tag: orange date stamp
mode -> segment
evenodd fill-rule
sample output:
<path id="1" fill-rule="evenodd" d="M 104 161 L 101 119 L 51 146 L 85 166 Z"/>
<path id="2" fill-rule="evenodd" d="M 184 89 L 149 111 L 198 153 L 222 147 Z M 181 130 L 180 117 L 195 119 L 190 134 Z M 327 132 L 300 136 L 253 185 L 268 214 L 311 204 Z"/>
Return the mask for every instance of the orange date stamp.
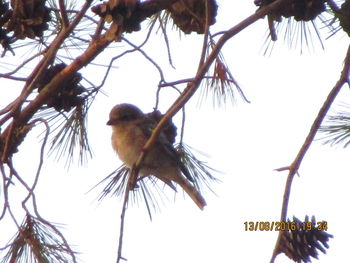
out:
<path id="1" fill-rule="evenodd" d="M 293 231 L 297 230 L 308 231 L 315 229 L 319 231 L 327 231 L 328 227 L 328 225 L 327 221 L 313 222 L 299 222 L 293 221 L 289 222 L 267 221 L 248 221 L 244 222 L 244 227 L 245 231 Z"/>

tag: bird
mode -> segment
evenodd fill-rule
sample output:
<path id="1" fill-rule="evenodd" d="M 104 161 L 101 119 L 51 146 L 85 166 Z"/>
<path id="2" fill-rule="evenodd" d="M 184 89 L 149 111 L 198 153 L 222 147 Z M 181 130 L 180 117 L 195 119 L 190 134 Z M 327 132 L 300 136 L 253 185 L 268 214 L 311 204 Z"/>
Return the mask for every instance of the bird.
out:
<path id="1" fill-rule="evenodd" d="M 112 133 L 111 140 L 112 146 L 121 160 L 127 167 L 132 168 L 138 159 L 142 151 L 145 144 L 151 135 L 152 131 L 157 126 L 157 121 L 151 117 L 153 114 L 144 114 L 137 106 L 126 103 L 122 103 L 114 106 L 110 112 L 107 124 L 112 127 Z M 166 134 L 162 131 L 154 144 L 146 154 L 145 158 L 140 167 L 139 172 L 139 178 L 150 176 L 154 176 L 162 181 L 175 191 L 176 189 L 173 182 L 181 186 L 185 192 L 189 195 L 198 207 L 202 210 L 206 206 L 206 202 L 200 193 L 193 185 L 194 180 L 187 169 L 182 162 L 178 153 L 170 141 L 169 134 Z"/>

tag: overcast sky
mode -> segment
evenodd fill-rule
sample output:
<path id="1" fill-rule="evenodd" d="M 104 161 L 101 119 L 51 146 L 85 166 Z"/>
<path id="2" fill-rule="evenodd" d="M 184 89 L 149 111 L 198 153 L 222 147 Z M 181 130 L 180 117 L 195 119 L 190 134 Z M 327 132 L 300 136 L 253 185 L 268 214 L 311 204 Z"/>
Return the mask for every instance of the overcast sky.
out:
<path id="1" fill-rule="evenodd" d="M 212 167 L 222 172 L 214 174 L 223 182 L 212 185 L 216 195 L 206 190 L 203 194 L 208 204 L 204 211 L 199 210 L 191 199 L 181 193 L 173 200 L 174 192 L 166 190 L 169 200 L 155 213 L 151 222 L 143 204 L 130 207 L 127 211 L 124 240 L 123 255 L 130 263 L 185 262 L 269 262 L 278 232 L 250 232 L 244 230 L 244 221 L 279 221 L 282 200 L 287 173 L 273 170 L 291 164 L 303 142 L 319 109 L 339 77 L 349 40 L 342 32 L 324 42 L 324 51 L 314 38 L 315 51 L 305 48 L 302 57 L 298 48 L 290 50 L 281 38 L 271 56 L 263 56 L 262 52 L 267 20 L 261 20 L 229 41 L 223 50 L 228 65 L 251 103 L 247 104 L 238 96 L 233 106 L 229 103 L 223 108 L 213 108 L 210 97 L 199 106 L 199 96 L 195 95 L 186 107 L 185 143 L 209 155 L 200 157 Z M 64 166 L 64 160 L 57 162 L 52 158 L 46 159 L 37 190 L 38 205 L 43 217 L 53 222 L 65 224 L 63 232 L 74 249 L 80 252 L 78 258 L 87 263 L 102 262 L 115 262 L 117 254 L 120 216 L 122 201 L 117 198 L 106 198 L 101 204 L 95 200 L 102 188 L 98 188 L 87 194 L 85 193 L 121 164 L 110 144 L 111 129 L 106 124 L 109 111 L 115 104 L 127 102 L 137 105 L 145 112 L 152 111 L 159 77 L 152 65 L 139 55 L 133 54 L 118 61 L 103 89 L 107 93 L 98 97 L 89 113 L 89 138 L 95 155 L 84 167 L 72 165 L 68 171 Z M 300 176 L 294 179 L 288 213 L 288 217 L 296 216 L 302 220 L 306 214 L 328 222 L 329 232 L 335 236 L 329 242 L 330 248 L 325 256 L 321 254 L 319 262 L 337 262 L 348 258 L 347 242 L 350 231 L 346 223 L 349 216 L 349 150 L 337 147 L 322 146 L 320 142 L 315 142 L 307 154 L 300 168 Z M 169 35 L 176 70 L 167 65 L 166 51 L 161 35 L 156 35 L 146 47 L 148 54 L 166 70 L 166 79 L 170 81 L 192 77 L 196 68 L 201 45 L 201 37 L 194 34 L 178 39 L 178 32 Z M 219 4 L 219 14 L 213 32 L 229 28 L 257 9 L 251 1 L 244 1 L 238 4 L 228 0 L 221 0 Z M 36 170 L 39 152 L 37 135 L 34 131 L 21 146 L 15 157 L 15 163 L 25 178 L 32 178 Z M 177 92 L 165 90 L 161 94 L 161 111 L 165 111 L 176 98 Z M 100 83 L 103 70 L 95 67 L 84 69 L 83 73 Z M 119 53 L 121 49 L 108 49 L 96 62 L 106 61 Z M 349 101 L 349 89 L 344 87 L 335 105 Z M 0 105 L 5 105 L 18 91 L 11 92 L 7 89 L 8 94 L 0 97 Z M 5 228 L 2 223 L 0 230 L 12 237 L 14 226 L 9 223 Z M 125 36 L 140 44 L 142 32 Z M 291 262 L 281 254 L 275 262 Z M 180 113 L 174 119 L 180 128 Z M 325 28 L 322 35 L 328 36 Z"/>

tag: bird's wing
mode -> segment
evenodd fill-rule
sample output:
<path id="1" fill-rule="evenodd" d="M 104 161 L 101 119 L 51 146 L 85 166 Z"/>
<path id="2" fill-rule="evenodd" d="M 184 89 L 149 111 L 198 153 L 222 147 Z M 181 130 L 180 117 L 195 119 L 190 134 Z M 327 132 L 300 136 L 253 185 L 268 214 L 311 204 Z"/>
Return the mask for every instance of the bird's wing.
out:
<path id="1" fill-rule="evenodd" d="M 181 160 L 179 153 L 177 152 L 172 143 L 170 143 L 166 135 L 162 132 L 161 132 L 158 137 L 156 142 L 155 143 L 161 147 L 164 151 L 164 153 L 168 155 L 172 161 L 174 161 L 176 165 L 180 168 L 181 172 L 185 175 L 186 178 L 192 182 L 194 182 L 194 180 L 189 171 Z M 140 128 L 143 132 L 146 138 L 150 137 L 154 128 L 155 128 L 157 124 L 158 123 L 153 120 L 149 118 L 146 117 L 137 121 Z"/>
<path id="2" fill-rule="evenodd" d="M 192 182 L 194 182 L 194 180 L 189 171 L 182 161 L 181 160 L 179 153 L 176 150 L 173 145 L 166 140 L 165 142 L 160 134 L 158 141 L 159 140 L 161 140 L 161 142 L 160 143 L 164 150 L 171 158 L 176 164 L 180 169 L 183 174 L 184 174 L 186 178 Z M 164 138 L 166 139 L 165 135 Z"/>

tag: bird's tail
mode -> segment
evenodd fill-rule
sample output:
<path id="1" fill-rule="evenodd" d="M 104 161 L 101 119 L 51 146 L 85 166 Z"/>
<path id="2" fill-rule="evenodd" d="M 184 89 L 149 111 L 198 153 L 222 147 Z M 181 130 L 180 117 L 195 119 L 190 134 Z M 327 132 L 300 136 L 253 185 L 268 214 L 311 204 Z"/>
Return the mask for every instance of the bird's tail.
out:
<path id="1" fill-rule="evenodd" d="M 196 188 L 189 183 L 187 179 L 182 176 L 179 176 L 176 181 L 192 199 L 201 210 L 203 210 L 204 206 L 206 206 L 206 202 L 200 193 L 196 189 Z"/>

